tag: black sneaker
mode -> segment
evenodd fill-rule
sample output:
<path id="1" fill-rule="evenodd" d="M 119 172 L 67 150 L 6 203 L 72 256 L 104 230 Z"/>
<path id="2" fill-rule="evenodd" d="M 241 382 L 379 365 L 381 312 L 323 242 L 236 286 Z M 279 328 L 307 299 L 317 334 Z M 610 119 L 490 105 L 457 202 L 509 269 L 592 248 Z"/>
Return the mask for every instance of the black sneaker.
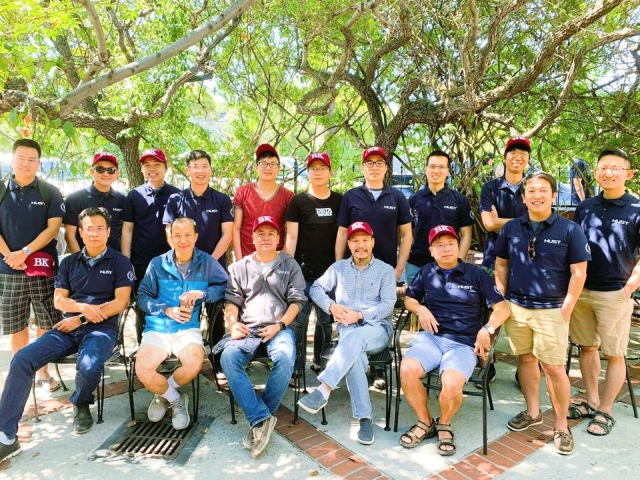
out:
<path id="1" fill-rule="evenodd" d="M 93 423 L 93 419 L 90 410 L 89 405 L 81 405 L 83 406 L 74 405 L 74 429 L 76 433 L 80 434 L 88 432 L 92 427 Z"/>
<path id="2" fill-rule="evenodd" d="M 384 375 L 384 370 L 380 369 L 372 368 L 370 372 L 370 376 L 372 383 L 373 387 L 378 390 L 386 390 L 386 381 Z"/>
<path id="3" fill-rule="evenodd" d="M 489 366 L 488 373 L 488 383 L 492 383 L 495 381 L 497 373 L 496 370 L 495 366 L 492 362 Z M 475 384 L 476 388 L 482 389 L 483 387 L 482 383 L 477 383 Z"/>
<path id="4" fill-rule="evenodd" d="M 21 447 L 19 442 L 16 438 L 12 444 L 7 445 L 0 443 L 0 464 L 5 460 L 9 459 L 19 454 Z"/>

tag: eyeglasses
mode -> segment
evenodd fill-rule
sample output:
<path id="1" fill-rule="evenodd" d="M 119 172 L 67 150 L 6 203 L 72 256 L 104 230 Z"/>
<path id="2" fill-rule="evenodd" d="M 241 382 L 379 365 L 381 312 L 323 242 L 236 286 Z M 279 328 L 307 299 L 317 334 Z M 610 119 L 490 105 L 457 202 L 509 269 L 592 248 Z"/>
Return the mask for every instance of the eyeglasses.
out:
<path id="1" fill-rule="evenodd" d="M 449 243 L 432 245 L 432 248 L 439 251 L 446 249 L 446 248 L 453 249 L 457 246 L 457 243 L 453 242 Z"/>
<path id="2" fill-rule="evenodd" d="M 367 161 L 363 162 L 363 165 L 368 168 L 373 168 L 374 166 L 378 168 L 381 168 L 385 166 L 386 164 L 386 162 L 381 160 L 377 161 Z"/>
<path id="3" fill-rule="evenodd" d="M 280 167 L 279 163 L 274 163 L 276 162 L 271 163 L 269 162 L 265 162 L 262 161 L 257 163 L 257 164 L 260 168 L 267 169 L 276 169 Z"/>
<path id="4" fill-rule="evenodd" d="M 528 243 L 528 255 L 531 260 L 533 260 L 536 256 L 535 245 L 537 240 L 537 236 L 535 235 L 531 237 Z"/>
<path id="5" fill-rule="evenodd" d="M 96 166 L 94 169 L 98 174 L 109 173 L 107 174 L 112 175 L 117 172 L 117 168 L 113 167 Z"/>
<path id="6" fill-rule="evenodd" d="M 531 154 L 530 153 L 526 151 L 520 150 L 514 149 L 516 150 L 512 150 L 507 153 L 507 156 L 512 157 L 527 157 Z"/>
<path id="7" fill-rule="evenodd" d="M 212 167 L 207 163 L 205 164 L 198 165 L 196 164 L 189 164 L 187 168 L 193 171 L 206 171 L 210 169 Z"/>
<path id="8" fill-rule="evenodd" d="M 443 165 L 437 165 L 429 164 L 428 166 L 427 164 L 427 169 L 434 171 L 443 171 L 448 170 L 448 167 Z"/>
<path id="9" fill-rule="evenodd" d="M 327 167 L 310 167 L 308 170 L 315 173 L 318 172 L 325 172 L 329 170 L 329 168 Z"/>
<path id="10" fill-rule="evenodd" d="M 97 234 L 102 234 L 108 231 L 108 227 L 96 227 L 98 228 L 89 227 L 87 228 L 83 228 L 82 230 L 86 233 L 90 235 Z"/>
<path id="11" fill-rule="evenodd" d="M 598 166 L 597 169 L 599 172 L 604 173 L 608 170 L 615 174 L 619 173 L 623 171 L 627 171 L 630 169 L 616 166 Z"/>

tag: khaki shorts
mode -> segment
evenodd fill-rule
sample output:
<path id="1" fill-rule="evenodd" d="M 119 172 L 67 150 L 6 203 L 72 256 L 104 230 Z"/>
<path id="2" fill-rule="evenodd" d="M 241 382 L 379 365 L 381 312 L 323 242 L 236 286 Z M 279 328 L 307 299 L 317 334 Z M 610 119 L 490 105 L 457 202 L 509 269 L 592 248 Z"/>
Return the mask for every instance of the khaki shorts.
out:
<path id="1" fill-rule="evenodd" d="M 562 315 L 560 308 L 542 309 L 526 309 L 507 300 L 511 315 L 504 325 L 510 344 L 511 349 L 514 355 L 532 354 L 542 362 L 549 365 L 565 365 L 568 345 L 569 324 Z"/>
<path id="2" fill-rule="evenodd" d="M 633 300 L 627 297 L 622 290 L 605 292 L 583 289 L 571 316 L 570 329 L 572 341 L 578 345 L 591 346 L 600 346 L 603 353 L 608 356 L 615 357 L 627 356 L 627 352 L 633 307 Z"/>
<path id="3" fill-rule="evenodd" d="M 143 333 L 140 346 L 150 345 L 161 349 L 167 352 L 167 357 L 174 355 L 178 358 L 181 351 L 185 348 L 192 344 L 198 344 L 204 349 L 203 340 L 200 329 L 193 328 L 181 331 L 171 334 L 152 331 Z"/>

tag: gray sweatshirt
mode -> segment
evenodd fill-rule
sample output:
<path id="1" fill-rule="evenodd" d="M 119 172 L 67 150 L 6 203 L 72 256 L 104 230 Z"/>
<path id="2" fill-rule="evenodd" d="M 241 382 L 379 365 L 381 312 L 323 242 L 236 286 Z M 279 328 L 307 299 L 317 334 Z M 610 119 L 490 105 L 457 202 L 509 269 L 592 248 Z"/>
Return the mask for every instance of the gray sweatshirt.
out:
<path id="1" fill-rule="evenodd" d="M 249 255 L 229 266 L 229 277 L 225 297 L 226 301 L 239 307 L 239 320 L 250 328 L 260 327 L 277 323 L 284 315 L 290 304 L 298 304 L 300 310 L 308 299 L 304 292 L 306 285 L 302 272 L 297 262 L 288 253 L 280 252 L 272 266 L 263 274 L 259 263 L 255 258 L 254 254 Z"/>

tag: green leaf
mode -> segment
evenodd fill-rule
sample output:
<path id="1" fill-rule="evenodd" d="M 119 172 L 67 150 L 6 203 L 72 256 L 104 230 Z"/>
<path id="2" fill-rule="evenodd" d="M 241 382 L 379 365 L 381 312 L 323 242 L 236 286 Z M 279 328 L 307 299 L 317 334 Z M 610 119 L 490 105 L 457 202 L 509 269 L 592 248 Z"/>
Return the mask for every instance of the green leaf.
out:
<path id="1" fill-rule="evenodd" d="M 71 122 L 67 121 L 65 121 L 62 127 L 62 128 L 64 132 L 70 139 L 74 139 L 75 135 L 75 129 Z"/>
<path id="2" fill-rule="evenodd" d="M 10 113 L 8 119 L 10 125 L 14 128 L 18 126 L 20 122 L 20 118 L 17 112 L 16 108 L 13 108 Z"/>

